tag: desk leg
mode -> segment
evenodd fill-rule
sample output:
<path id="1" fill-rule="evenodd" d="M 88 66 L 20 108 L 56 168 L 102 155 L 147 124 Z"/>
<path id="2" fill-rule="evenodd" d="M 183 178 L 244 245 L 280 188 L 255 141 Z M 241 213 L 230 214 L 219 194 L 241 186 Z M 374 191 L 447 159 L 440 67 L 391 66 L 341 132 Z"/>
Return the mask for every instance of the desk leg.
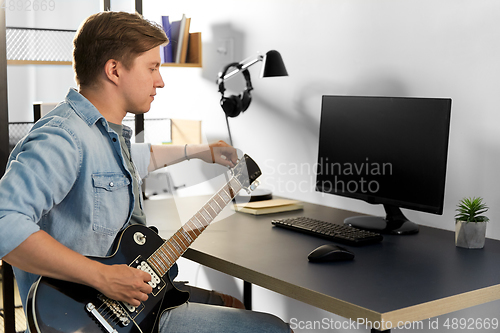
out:
<path id="1" fill-rule="evenodd" d="M 15 333 L 15 312 L 14 289 L 14 278 L 12 269 L 10 265 L 3 261 L 1 267 L 3 300 L 4 327 L 4 333 Z"/>
<path id="2" fill-rule="evenodd" d="M 252 284 L 246 281 L 244 281 L 243 298 L 243 302 L 246 310 L 252 310 Z"/>

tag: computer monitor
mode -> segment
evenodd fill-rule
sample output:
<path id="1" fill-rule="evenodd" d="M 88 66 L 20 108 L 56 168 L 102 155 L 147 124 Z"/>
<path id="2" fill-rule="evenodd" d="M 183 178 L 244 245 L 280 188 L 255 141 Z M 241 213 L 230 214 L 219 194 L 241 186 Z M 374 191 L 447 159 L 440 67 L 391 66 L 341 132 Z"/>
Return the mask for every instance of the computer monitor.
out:
<path id="1" fill-rule="evenodd" d="M 358 96 L 323 96 L 322 102 L 316 182 L 316 191 L 362 200 L 372 204 L 383 204 L 386 213 L 386 217 L 358 216 L 346 219 L 344 223 L 358 228 L 392 234 L 413 234 L 419 231 L 418 225 L 410 221 L 405 217 L 400 208 L 438 214 L 443 213 L 449 130 L 451 111 L 451 99 L 434 98 L 378 97 Z"/>

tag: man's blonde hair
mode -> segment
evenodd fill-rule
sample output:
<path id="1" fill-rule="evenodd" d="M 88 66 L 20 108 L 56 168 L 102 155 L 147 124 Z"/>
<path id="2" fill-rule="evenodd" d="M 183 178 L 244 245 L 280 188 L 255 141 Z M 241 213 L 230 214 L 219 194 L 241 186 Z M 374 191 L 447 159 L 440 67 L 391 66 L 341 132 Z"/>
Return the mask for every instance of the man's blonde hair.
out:
<path id="1" fill-rule="evenodd" d="M 168 39 L 161 26 L 156 23 L 147 20 L 137 13 L 117 12 L 106 11 L 92 15 L 85 20 L 78 30 L 74 39 L 73 64 L 77 85 L 89 86 L 95 84 L 108 59 L 113 59 L 122 62 L 126 68 L 130 69 L 137 56 L 158 46 L 168 44 Z"/>

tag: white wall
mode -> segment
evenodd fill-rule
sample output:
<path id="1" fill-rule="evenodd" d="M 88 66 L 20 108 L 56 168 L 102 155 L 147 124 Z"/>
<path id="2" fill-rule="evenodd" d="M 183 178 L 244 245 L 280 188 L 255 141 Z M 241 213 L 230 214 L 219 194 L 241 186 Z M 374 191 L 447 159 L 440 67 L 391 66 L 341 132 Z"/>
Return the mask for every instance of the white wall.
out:
<path id="1" fill-rule="evenodd" d="M 454 228 L 453 216 L 456 203 L 462 196 L 481 195 L 491 207 L 488 237 L 500 238 L 499 209 L 496 205 L 500 198 L 494 179 L 500 162 L 497 152 L 500 148 L 500 142 L 496 124 L 499 119 L 499 84 L 500 24 L 498 19 L 500 4 L 496 1 L 433 1 L 359 0 L 351 1 L 258 0 L 245 7 L 242 1 L 186 1 L 181 2 L 165 1 L 146 1 L 144 7 L 145 16 L 158 21 L 161 14 L 179 17 L 183 12 L 192 18 L 191 31 L 203 31 L 204 59 L 216 59 L 210 63 L 205 62 L 201 75 L 194 70 L 164 71 L 164 79 L 173 83 L 160 94 L 170 101 L 163 112 L 167 115 L 188 113 L 211 121 L 225 135 L 224 118 L 218 103 L 220 97 L 214 82 L 217 68 L 212 64 L 217 61 L 215 46 L 228 35 L 237 36 L 243 41 L 236 53 L 243 55 L 235 61 L 272 49 L 279 50 L 284 58 L 290 77 L 259 79 L 259 64 L 251 68 L 254 88 L 252 104 L 247 112 L 230 120 L 235 145 L 255 158 L 264 170 L 264 185 L 280 194 L 303 200 L 382 215 L 382 208 L 357 201 L 318 194 L 303 185 L 314 180 L 309 168 L 316 160 L 321 94 L 391 95 L 396 96 L 449 97 L 453 99 L 445 209 L 443 216 L 404 212 L 418 223 L 448 229 Z M 187 86 L 177 85 L 184 77 Z M 163 105 L 158 102 L 154 109 Z"/>
<path id="2" fill-rule="evenodd" d="M 322 195 L 312 190 L 313 172 L 307 170 L 316 160 L 321 95 L 338 94 L 449 97 L 453 99 L 445 209 L 443 216 L 405 211 L 408 217 L 421 224 L 452 230 L 455 204 L 463 196 L 483 196 L 490 207 L 487 237 L 500 239 L 499 209 L 500 192 L 496 189 L 500 164 L 500 135 L 498 131 L 500 96 L 500 2 L 493 0 L 260 0 L 247 1 L 211 0 L 155 1 L 147 0 L 144 4 L 144 16 L 159 23 L 161 14 L 178 20 L 183 13 L 192 18 L 191 31 L 201 31 L 203 36 L 204 69 L 161 68 L 166 87 L 160 91 L 148 117 L 162 117 L 202 119 L 207 141 L 227 137 L 224 117 L 219 105 L 220 98 L 215 84 L 216 74 L 225 64 L 274 49 L 281 52 L 290 76 L 285 78 L 259 79 L 259 64 L 251 68 L 254 88 L 252 104 L 247 112 L 230 121 L 235 145 L 256 159 L 263 169 L 263 186 L 272 189 L 274 194 L 367 213 L 383 214 L 382 208 L 354 200 Z M 9 100 L 11 121 L 31 105 L 31 99 L 51 101 L 63 98 L 68 86 L 74 85 L 71 68 L 22 69 L 35 72 L 35 81 L 18 76 L 20 69 L 9 66 Z M 39 13 L 19 19 L 21 23 L 11 23 L 15 14 L 7 12 L 7 24 L 43 27 L 76 28 L 83 18 L 100 9 L 98 1 L 70 1 L 57 0 L 58 16 L 50 18 Z M 328 318 L 343 319 L 293 300 L 255 287 L 254 305 L 256 309 L 275 313 L 284 319 L 317 320 Z M 241 292 L 221 274 L 183 261 L 182 277 L 206 287 L 217 288 L 236 294 Z M 447 317 L 484 318 L 497 318 L 498 301 L 490 304 L 452 314 Z M 215 49 L 229 40 L 235 45 L 228 56 L 218 55 Z M 111 3 L 113 8 L 132 9 L 130 0 Z M 236 92 L 244 86 L 237 78 L 231 84 Z M 307 332 L 296 328 L 295 332 Z"/>

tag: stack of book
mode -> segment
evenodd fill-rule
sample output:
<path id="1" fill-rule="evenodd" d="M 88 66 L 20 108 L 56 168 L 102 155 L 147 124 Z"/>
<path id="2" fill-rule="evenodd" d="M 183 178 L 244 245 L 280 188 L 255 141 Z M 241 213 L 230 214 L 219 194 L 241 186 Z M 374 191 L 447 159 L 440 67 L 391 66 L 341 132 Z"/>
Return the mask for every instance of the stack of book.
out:
<path id="1" fill-rule="evenodd" d="M 169 16 L 162 16 L 162 26 L 170 42 L 163 48 L 162 57 L 162 63 L 191 63 L 198 62 L 197 56 L 199 51 L 195 48 L 201 45 L 201 32 L 189 33 L 191 18 L 187 18 L 185 14 L 183 14 L 181 20 L 174 21 L 170 21 Z"/>
<path id="2" fill-rule="evenodd" d="M 282 212 L 297 210 L 303 209 L 303 203 L 299 201 L 295 200 L 281 199 L 270 199 L 272 200 L 267 200 L 236 204 L 232 207 L 235 211 L 249 214 L 258 215 L 268 214 Z"/>

